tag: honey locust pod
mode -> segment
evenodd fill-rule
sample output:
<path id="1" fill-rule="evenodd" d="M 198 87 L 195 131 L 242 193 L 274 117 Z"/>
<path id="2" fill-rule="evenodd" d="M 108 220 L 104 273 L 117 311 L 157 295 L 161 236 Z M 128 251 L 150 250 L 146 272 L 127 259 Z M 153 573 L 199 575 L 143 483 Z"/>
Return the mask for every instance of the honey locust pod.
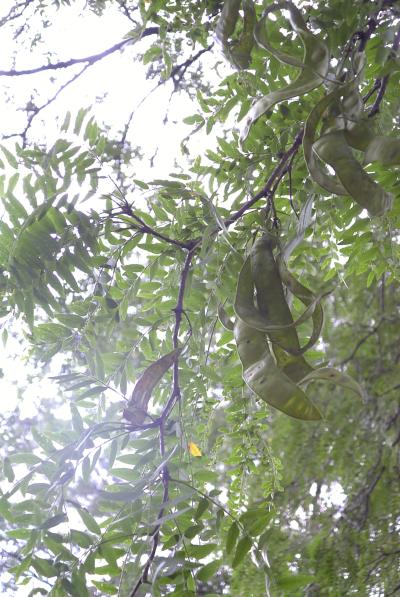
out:
<path id="1" fill-rule="evenodd" d="M 215 35 L 222 47 L 223 52 L 226 57 L 235 67 L 240 69 L 247 68 L 251 61 L 251 54 L 254 44 L 254 37 L 253 33 L 256 20 L 256 14 L 253 0 L 225 0 L 219 21 L 218 22 Z M 239 17 L 239 11 L 242 6 L 243 10 L 243 16 L 242 31 L 237 40 L 230 40 L 234 33 Z"/>
<path id="2" fill-rule="evenodd" d="M 237 317 L 234 328 L 234 334 L 239 356 L 243 367 L 243 379 L 252 391 L 263 401 L 288 415 L 298 419 L 311 421 L 322 419 L 320 411 L 314 405 L 303 391 L 282 371 L 278 368 L 266 342 L 264 333 L 250 327 Z"/>
<path id="3" fill-rule="evenodd" d="M 281 62 L 301 68 L 300 74 L 292 83 L 281 89 L 271 92 L 254 103 L 247 116 L 241 135 L 241 143 L 246 139 L 253 123 L 276 104 L 289 99 L 306 94 L 322 84 L 328 74 L 329 64 L 329 51 L 325 43 L 316 36 L 309 30 L 301 13 L 291 1 L 283 1 L 272 4 L 267 8 L 262 17 L 255 27 L 254 34 L 257 44 Z M 302 61 L 270 45 L 267 25 L 272 23 L 268 20 L 268 15 L 279 10 L 287 10 L 289 14 L 289 20 L 293 29 L 298 35 L 304 47 L 304 53 Z"/>
<path id="4" fill-rule="evenodd" d="M 369 142 L 366 148 L 364 162 L 367 163 L 378 162 L 384 166 L 389 166 L 400 165 L 400 139 L 386 136 L 374 136 Z"/>
<path id="5" fill-rule="evenodd" d="M 351 377 L 334 368 L 326 367 L 322 367 L 315 370 L 306 375 L 299 383 L 300 386 L 306 387 L 313 381 L 327 381 L 346 388 L 356 393 L 361 399 L 364 397 L 364 393 L 360 385 Z"/>
<path id="6" fill-rule="evenodd" d="M 326 173 L 318 161 L 317 156 L 313 151 L 313 147 L 316 140 L 318 126 L 323 116 L 332 105 L 338 101 L 340 94 L 340 90 L 334 90 L 322 98 L 314 107 L 307 118 L 304 129 L 303 140 L 303 150 L 306 163 L 308 170 L 313 181 L 330 193 L 341 196 L 348 193 L 340 181 L 336 176 L 331 176 Z"/>
<path id="7" fill-rule="evenodd" d="M 278 338 L 280 331 L 286 336 L 285 330 L 296 327 L 313 316 L 313 312 L 321 297 L 316 297 L 315 299 L 296 320 L 291 319 L 291 321 L 285 324 L 276 323 L 274 320 L 268 318 L 267 314 L 261 312 L 254 302 L 255 296 L 254 297 L 255 286 L 251 268 L 251 259 L 249 256 L 245 261 L 241 269 L 239 274 L 235 299 L 234 307 L 236 315 L 249 325 L 254 328 L 269 334 L 274 334 L 276 343 L 279 343 Z M 295 348 L 286 343 L 285 348 L 290 352 L 294 354 L 300 354 L 304 351 L 300 347 Z"/>
<path id="8" fill-rule="evenodd" d="M 233 331 L 234 327 L 234 323 L 232 322 L 222 304 L 221 303 L 218 307 L 218 317 L 220 321 L 220 322 L 225 329 L 229 331 Z"/>
<path id="9" fill-rule="evenodd" d="M 364 169 L 354 156 L 352 151 L 346 140 L 345 131 L 339 130 L 324 135 L 313 144 L 313 150 L 318 157 L 333 168 L 337 176 L 349 195 L 362 207 L 368 210 L 371 216 L 381 216 L 391 209 L 393 199 L 393 195 L 387 192 L 366 173 Z"/>
<path id="10" fill-rule="evenodd" d="M 277 255 L 277 264 L 280 276 L 283 283 L 290 291 L 297 298 L 308 308 L 313 307 L 311 314 L 313 326 L 312 335 L 302 350 L 304 352 L 310 349 L 317 341 L 322 331 L 324 316 L 322 306 L 320 302 L 322 298 L 330 294 L 331 291 L 323 292 L 316 297 L 312 292 L 298 281 L 291 273 L 288 269 L 282 254 Z"/>
<path id="11" fill-rule="evenodd" d="M 312 109 L 306 121 L 303 136 L 303 150 L 306 163 L 312 180 L 330 193 L 337 195 L 348 195 L 347 191 L 337 176 L 328 175 L 321 165 L 313 149 L 318 136 L 331 129 L 342 125 L 344 119 L 347 123 L 352 120 L 355 112 L 359 113 L 360 107 L 359 103 L 360 97 L 357 91 L 358 84 L 363 75 L 365 60 L 365 53 L 358 53 L 353 59 L 352 63 L 353 79 L 343 84 L 335 84 L 334 89 L 329 91 Z M 355 101 L 350 95 L 356 91 L 357 95 Z M 342 115 L 343 110 L 348 111 L 347 118 Z M 321 129 L 318 135 L 319 128 Z"/>
<path id="12" fill-rule="evenodd" d="M 270 331 L 269 336 L 271 342 L 277 344 L 293 355 L 298 355 L 302 354 L 312 347 L 318 339 L 321 332 L 323 321 L 323 311 L 320 302 L 323 295 L 315 297 L 313 293 L 302 285 L 288 272 L 287 268 L 278 265 L 273 254 L 273 249 L 277 241 L 271 242 L 271 234 L 264 234 L 254 245 L 251 256 L 252 275 L 255 281 L 258 309 L 276 323 L 288 327 L 276 332 Z M 283 284 L 287 286 L 291 293 L 302 301 L 306 308 L 303 314 L 294 322 L 283 289 Z M 300 348 L 297 332 L 291 325 L 297 326 L 312 317 L 313 329 L 311 337 L 304 347 Z"/>
<path id="13" fill-rule="evenodd" d="M 353 154 L 352 147 L 366 152 L 366 163 L 383 154 L 379 142 L 375 143 L 378 151 L 368 150 L 374 147 L 374 138 L 371 127 L 362 120 L 363 110 L 362 99 L 358 90 L 358 83 L 363 71 L 364 57 L 360 56 L 354 78 L 342 86 L 335 89 L 320 100 L 311 112 L 306 122 L 303 138 L 303 150 L 308 169 L 312 179 L 323 188 L 332 194 L 349 196 L 372 216 L 381 216 L 391 209 L 394 195 L 387 192 L 373 180 Z M 322 167 L 322 162 L 331 167 L 336 175 L 330 176 Z M 394 143 L 391 156 L 382 158 L 392 163 L 396 161 Z M 318 139 L 317 128 L 322 124 Z"/>
<path id="14" fill-rule="evenodd" d="M 305 311 L 294 321 L 287 303 L 282 284 L 281 276 L 273 254 L 273 248 L 277 243 L 277 238 L 267 232 L 255 244 L 250 255 L 245 261 L 239 273 L 234 308 L 238 317 L 249 326 L 267 333 L 269 340 L 275 345 L 279 346 L 292 355 L 299 356 L 308 350 L 317 340 L 321 330 L 323 317 L 320 302 L 322 295 L 316 297 L 307 289 L 292 281 L 290 289 L 295 288 L 303 298 L 299 297 L 306 306 Z M 312 336 L 304 347 L 300 347 L 298 336 L 295 328 L 312 317 L 313 327 Z"/>
<path id="15" fill-rule="evenodd" d="M 175 362 L 183 348 L 179 347 L 168 353 L 149 365 L 142 374 L 138 380 L 133 390 L 132 395 L 123 413 L 124 418 L 134 425 L 142 425 L 147 415 L 148 404 L 150 400 L 153 390 L 165 374 Z"/>

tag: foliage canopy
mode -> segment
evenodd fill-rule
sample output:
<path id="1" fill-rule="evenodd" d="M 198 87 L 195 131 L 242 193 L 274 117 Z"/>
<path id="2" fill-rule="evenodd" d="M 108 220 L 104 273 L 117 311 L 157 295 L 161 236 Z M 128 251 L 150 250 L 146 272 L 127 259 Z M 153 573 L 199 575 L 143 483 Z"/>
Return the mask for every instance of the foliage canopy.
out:
<path id="1" fill-rule="evenodd" d="M 251 0 L 154 1 L 91 0 L 84 6 L 101 20 L 116 10 L 126 19 L 126 36 L 113 46 L 90 56 L 60 60 L 53 56 L 39 67 L 18 68 L 18 61 L 0 74 L 7 81 L 54 75 L 59 88 L 44 101 L 32 91 L 22 130 L 5 135 L 0 148 L 0 187 L 4 216 L 0 224 L 0 312 L 5 346 L 10 334 L 22 342 L 37 370 L 27 381 L 33 386 L 45 377 L 54 384 L 53 398 L 37 400 L 35 417 L 24 419 L 18 409 L 1 417 L 3 469 L 0 533 L 7 556 L 3 576 L 9 594 L 65 596 L 106 595 L 136 596 L 259 595 L 295 596 L 392 595 L 399 591 L 400 431 L 399 273 L 400 57 L 400 8 L 397 1 L 260 2 Z M 79 77 L 117 52 L 144 64 L 148 78 L 172 91 L 171 102 L 187 97 L 194 113 L 182 118 L 190 133 L 183 136 L 173 173 L 159 175 L 157 161 L 148 177 L 141 176 L 142 164 L 150 158 L 133 144 L 132 114 L 120 132 L 96 115 L 96 106 L 64 114 L 55 139 L 30 134 L 33 126 Z M 13 5 L 0 24 L 33 50 L 45 37 L 54 10 L 72 11 L 73 1 L 34 3 L 27 0 Z M 60 72 L 71 72 L 71 79 L 56 79 Z M 37 18 L 34 36 L 26 24 Z"/>

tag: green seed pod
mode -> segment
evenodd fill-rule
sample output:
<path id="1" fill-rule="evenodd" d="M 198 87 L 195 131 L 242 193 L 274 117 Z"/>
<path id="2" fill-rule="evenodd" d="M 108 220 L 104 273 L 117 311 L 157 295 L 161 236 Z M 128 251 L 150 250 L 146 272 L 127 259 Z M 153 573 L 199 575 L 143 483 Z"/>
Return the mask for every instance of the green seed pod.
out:
<path id="1" fill-rule="evenodd" d="M 291 327 L 295 327 L 312 317 L 317 304 L 321 297 L 316 297 L 314 301 L 308 305 L 307 309 L 303 312 L 297 320 L 292 320 L 286 324 L 278 324 L 268 318 L 265 314 L 261 313 L 255 303 L 255 295 L 254 297 L 255 288 L 253 276 L 251 268 L 251 259 L 249 256 L 245 261 L 239 274 L 235 299 L 234 308 L 236 315 L 251 327 L 267 333 L 274 332 L 281 332 Z M 303 350 L 293 349 L 293 354 L 300 354 Z M 291 350 L 289 346 L 286 346 L 287 351 Z"/>
<path id="2" fill-rule="evenodd" d="M 255 9 L 253 0 L 226 0 L 223 7 L 220 18 L 218 22 L 215 35 L 222 47 L 223 52 L 226 58 L 236 67 L 240 69 L 248 67 L 251 61 L 251 52 L 254 45 L 254 37 L 253 32 L 256 19 Z M 239 11 L 242 4 L 243 8 L 243 28 L 238 40 L 232 41 L 228 41 L 234 33 L 239 17 Z"/>
<path id="3" fill-rule="evenodd" d="M 283 277 L 274 258 L 273 248 L 279 240 L 273 235 L 267 233 L 255 243 L 250 257 L 246 259 L 239 275 L 234 308 L 238 317 L 249 326 L 267 333 L 270 340 L 273 344 L 279 346 L 291 355 L 298 356 L 302 354 L 315 344 L 320 334 L 323 321 L 323 313 L 320 302 L 325 293 L 316 297 L 306 288 L 299 283 L 287 270 L 283 263 L 282 267 Z M 282 280 L 290 291 L 302 301 L 307 307 L 300 317 L 294 321 L 287 303 L 283 289 Z M 311 337 L 304 347 L 300 347 L 296 327 L 311 317 L 313 322 L 313 331 Z M 254 294 L 256 288 L 256 295 L 256 305 Z"/>
<path id="4" fill-rule="evenodd" d="M 306 345 L 302 348 L 302 352 L 309 350 L 317 341 L 322 331 L 324 315 L 322 306 L 320 303 L 320 299 L 330 293 L 328 292 L 323 293 L 316 298 L 312 292 L 298 281 L 289 271 L 282 255 L 278 255 L 277 260 L 277 264 L 282 281 L 292 294 L 298 298 L 305 306 L 309 307 L 315 305 L 312 313 L 313 329 L 311 336 Z"/>
<path id="5" fill-rule="evenodd" d="M 336 131 L 324 135 L 317 141 L 313 145 L 313 150 L 319 158 L 331 166 L 334 170 L 347 192 L 359 205 L 368 210 L 371 216 L 376 216 L 383 215 L 391 208 L 393 200 L 393 195 L 388 193 L 369 176 L 355 158 L 349 146 L 346 141 L 346 137 L 344 131 Z"/>
<path id="6" fill-rule="evenodd" d="M 235 29 L 236 24 L 239 16 L 239 11 L 241 4 L 241 0 L 225 0 L 217 26 L 215 34 L 218 41 L 224 46 L 232 35 Z"/>
<path id="7" fill-rule="evenodd" d="M 362 151 L 366 151 L 375 137 L 371 123 L 365 120 L 361 120 L 360 122 L 346 128 L 345 133 L 346 140 L 350 147 Z M 367 161 L 365 158 L 364 163 L 368 163 L 370 161 L 374 161 L 373 159 Z"/>
<path id="8" fill-rule="evenodd" d="M 221 303 L 218 307 L 218 317 L 222 325 L 225 329 L 229 331 L 233 331 L 234 325 L 235 324 L 231 321 L 222 304 Z"/>
<path id="9" fill-rule="evenodd" d="M 310 113 L 306 121 L 303 137 L 303 148 L 305 160 L 312 180 L 330 193 L 337 195 L 346 195 L 347 191 L 336 177 L 329 176 L 320 165 L 313 150 L 313 147 L 316 140 L 318 126 L 323 116 L 339 99 L 340 91 L 335 89 L 334 91 L 323 97 L 316 105 Z"/>
<path id="10" fill-rule="evenodd" d="M 299 352 L 300 348 L 298 336 L 295 328 L 293 324 L 293 318 L 287 303 L 278 269 L 273 254 L 273 248 L 277 245 L 277 241 L 271 234 L 264 234 L 254 245 L 251 254 L 251 271 L 256 289 L 257 303 L 258 310 L 266 320 L 279 326 L 285 326 L 281 331 L 270 331 L 268 335 L 272 343 L 276 343 L 284 349 Z"/>
<path id="11" fill-rule="evenodd" d="M 256 15 L 253 0 L 243 0 L 243 9 L 244 13 L 243 20 L 243 29 L 238 41 L 237 43 L 233 42 L 231 49 L 231 55 L 235 65 L 240 69 L 244 69 L 249 67 L 251 60 L 251 53 L 255 42 L 254 35 L 254 28 L 256 21 Z"/>
<path id="12" fill-rule="evenodd" d="M 292 382 L 290 378 L 277 367 L 273 357 L 270 352 L 263 333 L 248 326 L 238 318 L 235 324 L 234 333 L 240 359 L 243 366 L 243 378 L 245 382 L 256 395 L 270 405 L 295 418 L 305 420 L 318 420 L 322 418 L 319 411 L 308 398 L 304 392 Z"/>
<path id="13" fill-rule="evenodd" d="M 267 8 L 254 30 L 254 34 L 257 44 L 271 54 L 281 62 L 301 68 L 299 76 L 285 88 L 271 92 L 256 102 L 249 111 L 241 136 L 241 143 L 245 140 L 253 123 L 262 115 L 278 103 L 288 99 L 306 94 L 323 83 L 328 73 L 329 65 L 329 51 L 325 43 L 309 31 L 301 13 L 291 1 L 282 1 L 271 5 Z M 302 61 L 273 47 L 269 42 L 266 30 L 267 17 L 269 13 L 279 10 L 288 10 L 290 23 L 293 29 L 299 36 L 304 48 L 304 53 Z"/>
<path id="14" fill-rule="evenodd" d="M 300 381 L 300 385 L 306 387 L 313 381 L 327 381 L 351 390 L 357 394 L 362 400 L 364 396 L 364 393 L 361 387 L 354 379 L 338 370 L 330 367 L 322 367 L 311 372 Z"/>
<path id="15" fill-rule="evenodd" d="M 389 166 L 400 165 L 400 139 L 383 136 L 376 136 L 371 140 L 366 149 L 365 158 L 364 162 L 369 163 L 377 161 L 384 166 Z"/>

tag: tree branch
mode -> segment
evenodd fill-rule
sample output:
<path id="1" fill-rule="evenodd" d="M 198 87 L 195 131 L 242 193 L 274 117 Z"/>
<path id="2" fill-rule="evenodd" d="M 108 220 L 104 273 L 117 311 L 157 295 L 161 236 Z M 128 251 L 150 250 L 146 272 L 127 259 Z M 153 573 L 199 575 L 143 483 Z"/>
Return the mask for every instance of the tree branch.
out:
<path id="1" fill-rule="evenodd" d="M 34 0 L 27 0 L 13 5 L 7 14 L 0 21 L 0 28 L 7 23 L 20 17 L 28 7 Z"/>
<path id="2" fill-rule="evenodd" d="M 11 77 L 35 74 L 42 72 L 69 68 L 78 64 L 83 64 L 92 65 L 106 57 L 122 49 L 135 41 L 132 37 L 121 41 L 101 52 L 93 55 L 80 58 L 73 58 L 69 60 L 52 63 L 35 68 L 18 70 L 14 69 L 8 70 L 0 70 L 0 76 L 6 76 Z M 145 37 L 159 33 L 159 27 L 154 26 L 146 29 L 141 33 L 140 38 L 141 39 Z"/>
<path id="3" fill-rule="evenodd" d="M 378 80 L 380 84 L 378 93 L 374 103 L 369 113 L 368 117 L 370 118 L 374 116 L 378 113 L 380 109 L 380 105 L 384 97 L 390 76 L 389 72 L 381 79 L 377 79 L 376 83 L 377 85 Z M 389 57 L 394 56 L 398 50 L 400 45 L 400 27 L 399 27 L 393 42 L 392 49 L 391 53 Z"/>
<path id="4" fill-rule="evenodd" d="M 296 153 L 301 145 L 304 131 L 302 128 L 297 134 L 291 146 L 281 157 L 279 162 L 269 177 L 263 189 L 243 205 L 240 209 L 225 220 L 225 226 L 227 227 L 239 219 L 249 209 L 258 201 L 262 198 L 271 198 L 273 195 L 273 189 L 275 190 L 280 181 L 287 171 L 286 168 L 288 164 Z"/>
<path id="5" fill-rule="evenodd" d="M 160 455 L 165 460 L 165 424 L 169 415 L 176 403 L 180 400 L 181 394 L 179 376 L 179 357 L 174 361 L 173 372 L 173 383 L 171 395 L 159 419 L 155 422 L 159 427 L 159 437 Z M 173 347 L 178 349 L 180 326 L 181 326 L 184 301 L 184 296 L 187 279 L 194 254 L 196 248 L 193 248 L 187 255 L 182 269 L 175 312 L 175 324 L 173 334 Z M 159 543 L 161 523 L 158 523 L 153 529 L 151 534 L 152 540 L 152 546 L 141 575 L 135 584 L 130 594 L 130 597 L 135 597 L 142 584 L 147 583 L 150 567 L 154 560 Z M 163 494 L 161 506 L 158 515 L 158 520 L 164 516 L 165 506 L 169 498 L 169 487 L 170 475 L 168 465 L 165 462 L 161 474 L 163 486 Z"/>
<path id="6" fill-rule="evenodd" d="M 175 89 L 177 88 L 180 82 L 184 76 L 188 68 L 196 61 L 205 53 L 211 50 L 214 44 L 212 43 L 207 46 L 207 47 L 200 50 L 195 54 L 183 62 L 175 66 L 172 70 L 169 79 L 173 79 Z"/>
<path id="7" fill-rule="evenodd" d="M 26 139 L 28 131 L 31 125 L 34 118 L 44 109 L 54 102 L 62 92 L 66 88 L 75 81 L 89 68 L 90 64 L 85 64 L 81 70 L 77 73 L 70 79 L 60 87 L 54 95 L 42 105 L 34 108 L 31 113 L 28 117 L 27 123 L 24 129 L 21 133 L 14 133 L 1 137 L 4 139 L 9 139 L 18 136 L 22 137 L 23 147 L 27 146 L 26 145 Z"/>

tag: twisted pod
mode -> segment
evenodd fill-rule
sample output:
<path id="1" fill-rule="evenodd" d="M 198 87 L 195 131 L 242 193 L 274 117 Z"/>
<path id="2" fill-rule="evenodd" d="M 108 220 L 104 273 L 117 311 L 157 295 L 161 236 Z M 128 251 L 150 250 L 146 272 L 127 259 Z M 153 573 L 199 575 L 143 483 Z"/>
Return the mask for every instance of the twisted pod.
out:
<path id="1" fill-rule="evenodd" d="M 306 94 L 322 84 L 328 74 L 329 64 L 329 51 L 325 43 L 316 36 L 309 30 L 301 13 L 291 1 L 282 1 L 270 5 L 265 11 L 262 17 L 255 27 L 254 34 L 257 44 L 283 63 L 297 67 L 301 69 L 299 76 L 292 82 L 284 88 L 271 92 L 255 102 L 248 113 L 241 135 L 241 143 L 245 140 L 253 123 L 262 115 L 269 110 L 276 104 L 289 99 Z M 293 29 L 298 35 L 304 47 L 304 53 L 302 61 L 273 47 L 269 42 L 266 26 L 268 15 L 279 10 L 289 10 L 289 20 Z"/>
<path id="2" fill-rule="evenodd" d="M 323 320 L 323 314 L 319 297 L 314 297 L 313 293 L 294 278 L 287 268 L 282 256 L 278 255 L 276 261 L 273 250 L 279 245 L 277 237 L 267 232 L 254 245 L 239 274 L 234 306 L 237 318 L 233 326 L 233 330 L 238 352 L 243 368 L 243 380 L 257 396 L 270 405 L 295 418 L 305 420 L 317 420 L 321 418 L 321 413 L 304 392 L 303 387 L 316 380 L 326 380 L 350 389 L 362 396 L 362 389 L 352 378 L 332 368 L 313 369 L 301 355 L 315 344 L 321 332 Z M 285 296 L 283 284 L 308 307 L 301 317 L 294 321 Z M 313 331 L 309 341 L 301 348 L 296 327 L 311 316 L 313 321 Z M 225 327 L 232 330 L 232 326 L 224 310 L 220 308 L 220 317 Z"/>

